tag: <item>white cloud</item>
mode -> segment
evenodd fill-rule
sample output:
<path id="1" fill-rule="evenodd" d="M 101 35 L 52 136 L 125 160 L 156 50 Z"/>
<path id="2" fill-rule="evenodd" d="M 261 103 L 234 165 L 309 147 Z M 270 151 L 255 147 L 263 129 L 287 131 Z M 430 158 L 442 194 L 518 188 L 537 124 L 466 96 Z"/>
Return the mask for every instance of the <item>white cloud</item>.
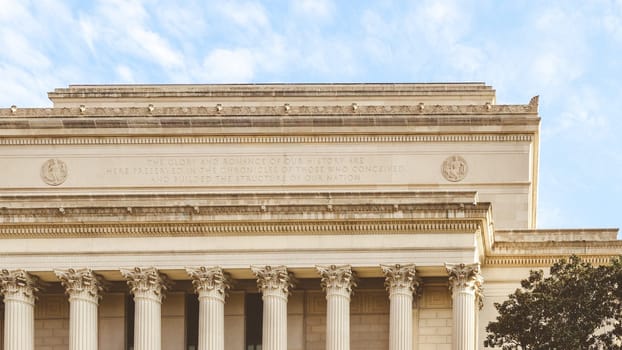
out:
<path id="1" fill-rule="evenodd" d="M 86 43 L 92 53 L 96 52 L 94 43 L 97 39 L 97 32 L 92 22 L 88 19 L 84 18 L 80 18 L 79 22 L 80 34 Z"/>
<path id="2" fill-rule="evenodd" d="M 572 139 L 575 135 L 577 141 L 586 142 L 594 137 L 602 138 L 606 138 L 610 132 L 610 128 L 608 104 L 593 87 L 583 87 L 570 93 L 564 97 L 565 102 L 560 114 L 550 121 L 549 126 L 543 130 L 543 137 L 548 138 L 553 136 L 562 134 Z"/>
<path id="3" fill-rule="evenodd" d="M 554 87 L 562 85 L 571 80 L 574 80 L 581 76 L 583 69 L 579 60 L 572 60 L 567 54 L 565 49 L 552 49 L 551 51 L 538 53 L 533 58 L 533 65 L 531 70 L 532 74 L 531 77 L 533 81 L 538 82 L 541 88 L 548 87 Z"/>
<path id="4" fill-rule="evenodd" d="M 220 12 L 238 25 L 251 29 L 269 26 L 269 18 L 265 9 L 260 3 L 253 1 L 222 1 L 218 3 Z"/>
<path id="5" fill-rule="evenodd" d="M 251 52 L 247 49 L 237 49 L 233 50 L 221 49 L 215 49 L 206 57 L 203 63 L 203 70 L 202 75 L 206 78 L 208 83 L 233 82 L 248 82 L 253 79 L 255 71 L 255 61 Z"/>
<path id="6" fill-rule="evenodd" d="M 118 65 L 116 68 L 116 72 L 118 76 L 120 81 L 124 83 L 133 83 L 135 82 L 133 74 L 133 71 L 128 67 L 124 65 Z"/>
<path id="7" fill-rule="evenodd" d="M 179 66 L 183 64 L 183 60 L 182 55 L 175 50 L 171 48 L 168 42 L 158 34 L 143 27 L 138 26 L 129 28 L 128 35 L 132 42 L 136 45 L 138 49 L 144 52 L 143 55 L 152 59 L 162 66 L 168 68 L 175 66 Z"/>
<path id="8" fill-rule="evenodd" d="M 182 66 L 184 61 L 182 54 L 172 46 L 166 38 L 151 28 L 153 23 L 149 21 L 150 15 L 140 1 L 107 0 L 99 2 L 94 12 L 81 16 L 79 24 L 85 30 L 82 34 L 89 47 L 101 48 L 101 52 L 106 52 L 110 55 L 127 58 L 132 57 L 150 61 L 155 63 L 167 69 Z"/>
<path id="9" fill-rule="evenodd" d="M 304 16 L 305 18 L 316 19 L 324 20 L 333 17 L 335 10 L 335 6 L 333 2 L 329 0 L 297 0 L 292 2 L 293 10 L 297 15 Z"/>
<path id="10" fill-rule="evenodd" d="M 47 69 L 51 66 L 51 62 L 46 55 L 34 47 L 29 39 L 20 33 L 14 30 L 7 28 L 0 29 L 0 40 L 3 44 L 2 57 L 13 65 L 26 67 L 31 70 L 43 70 Z"/>
<path id="11" fill-rule="evenodd" d="M 458 41 L 460 37 L 465 35 L 469 25 L 469 13 L 460 9 L 459 5 L 452 1 L 424 1 L 415 11 L 415 17 L 408 17 L 404 20 L 413 22 L 417 31 L 423 34 L 428 42 L 439 46 L 446 45 L 450 45 Z"/>

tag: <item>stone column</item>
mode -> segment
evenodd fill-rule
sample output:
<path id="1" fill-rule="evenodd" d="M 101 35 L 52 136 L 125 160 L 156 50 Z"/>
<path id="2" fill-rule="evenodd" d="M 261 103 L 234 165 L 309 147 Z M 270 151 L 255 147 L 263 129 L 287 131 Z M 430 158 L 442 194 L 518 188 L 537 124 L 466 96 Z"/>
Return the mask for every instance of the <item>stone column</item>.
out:
<path id="1" fill-rule="evenodd" d="M 2 275 L 0 276 L 1 290 L 4 296 L 5 310 L 4 333 L 4 350 L 34 350 L 34 314 L 35 294 L 38 290 L 38 278 L 23 270 L 2 270 Z"/>
<path id="2" fill-rule="evenodd" d="M 413 302 L 413 294 L 420 285 L 420 281 L 416 279 L 415 265 L 411 264 L 401 265 L 398 264 L 394 265 L 381 265 L 385 278 L 385 286 L 389 292 L 390 306 L 390 325 L 389 350 L 413 350 L 413 316 L 412 312 Z"/>
<path id="3" fill-rule="evenodd" d="M 101 297 L 102 287 L 102 278 L 87 268 L 83 269 L 56 270 L 55 272 L 69 296 L 70 310 L 69 339 L 69 350 L 98 350 L 98 302 Z"/>
<path id="4" fill-rule="evenodd" d="M 134 350 L 161 350 L 161 303 L 165 293 L 169 286 L 169 279 L 155 268 L 141 268 L 137 267 L 133 269 L 121 269 L 121 273 L 125 277 L 130 288 L 130 292 L 134 297 L 135 306 L 134 329 Z"/>
<path id="5" fill-rule="evenodd" d="M 258 287 L 262 293 L 263 309 L 262 350 L 287 350 L 287 305 L 289 289 L 293 287 L 293 278 L 288 272 L 285 266 L 251 266 L 252 271 L 257 277 Z"/>
<path id="6" fill-rule="evenodd" d="M 458 350 L 473 350 L 477 349 L 476 342 L 477 337 L 476 316 L 476 307 L 481 308 L 481 286 L 483 282 L 480 272 L 479 264 L 476 263 L 470 264 L 459 263 L 461 264 L 446 264 L 446 268 L 449 275 L 449 287 L 452 292 L 453 306 L 453 349 Z"/>
<path id="7" fill-rule="evenodd" d="M 322 287 L 326 293 L 327 306 L 326 341 L 326 350 L 346 350 L 350 349 L 350 299 L 352 288 L 356 286 L 355 277 L 350 265 L 330 265 L 322 266 L 318 265 L 316 268 L 320 275 Z"/>
<path id="8" fill-rule="evenodd" d="M 230 280 L 220 267 L 202 267 L 193 268 L 186 268 L 187 273 L 192 277 L 192 281 L 195 291 L 198 295 L 199 303 L 199 311 L 198 350 L 224 350 L 224 307 L 226 292 L 230 287 Z"/>

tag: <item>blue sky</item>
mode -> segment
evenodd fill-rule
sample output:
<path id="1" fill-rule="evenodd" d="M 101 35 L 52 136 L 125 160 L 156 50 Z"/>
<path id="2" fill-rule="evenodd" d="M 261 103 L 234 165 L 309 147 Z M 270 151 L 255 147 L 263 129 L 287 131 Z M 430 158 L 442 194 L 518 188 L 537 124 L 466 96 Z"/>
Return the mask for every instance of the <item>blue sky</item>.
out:
<path id="1" fill-rule="evenodd" d="M 622 33 L 622 0 L 506 1 L 382 1 L 297 0 L 293 1 L 126 1 L 116 0 L 96 1 L 0 0 L 0 107 L 19 106 L 50 106 L 46 92 L 71 84 L 128 83 L 299 82 L 416 82 L 483 81 L 497 89 L 497 103 L 526 104 L 533 95 L 540 95 L 542 121 L 538 227 L 544 228 L 622 227 Z"/>

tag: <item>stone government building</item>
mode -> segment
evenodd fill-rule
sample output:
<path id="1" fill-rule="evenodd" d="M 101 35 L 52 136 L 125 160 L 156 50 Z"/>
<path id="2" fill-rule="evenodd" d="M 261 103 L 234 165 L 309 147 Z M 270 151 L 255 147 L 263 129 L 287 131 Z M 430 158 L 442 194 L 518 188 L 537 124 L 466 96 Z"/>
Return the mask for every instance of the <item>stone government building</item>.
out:
<path id="1" fill-rule="evenodd" d="M 546 268 L 559 258 L 575 253 L 596 264 L 622 252 L 616 229 L 536 230 L 539 133 L 538 97 L 526 104 L 497 105 L 493 88 L 481 83 L 431 84 L 79 85 L 56 89 L 49 94 L 53 108 L 0 108 L 0 258 L 2 303 L 1 334 L 3 350 L 124 350 L 217 350 L 313 350 L 317 349 L 470 350 L 483 348 L 484 327 L 495 317 L 494 302 L 503 301 L 532 268 Z"/>

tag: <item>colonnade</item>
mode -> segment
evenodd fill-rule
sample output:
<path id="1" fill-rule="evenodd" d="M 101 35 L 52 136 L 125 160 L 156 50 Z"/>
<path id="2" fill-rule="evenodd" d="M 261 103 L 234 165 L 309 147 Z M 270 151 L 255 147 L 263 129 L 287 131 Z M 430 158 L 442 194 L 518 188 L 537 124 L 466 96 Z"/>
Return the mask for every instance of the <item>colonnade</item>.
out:
<path id="1" fill-rule="evenodd" d="M 55 271 L 69 298 L 70 307 L 69 350 L 96 350 L 98 345 L 97 307 L 102 294 L 102 278 L 89 269 L 70 269 Z M 134 350 L 161 350 L 161 302 L 170 285 L 169 278 L 155 268 L 137 268 L 131 269 L 120 269 L 135 300 Z M 35 295 L 39 288 L 38 278 L 23 270 L 3 271 L 0 276 L 0 286 L 5 302 L 4 350 L 34 350 L 34 317 Z M 230 286 L 230 277 L 219 267 L 202 267 L 186 268 L 199 299 L 199 339 L 198 350 L 224 350 L 224 309 L 226 293 Z M 251 266 L 263 298 L 263 315 L 262 346 L 264 350 L 287 350 L 287 300 L 296 280 L 285 266 Z M 316 269 L 321 278 L 321 285 L 326 293 L 327 305 L 326 350 L 350 350 L 350 298 L 357 279 L 350 265 L 317 265 Z M 453 350 L 476 350 L 476 314 L 482 280 L 478 264 L 446 264 L 453 301 Z M 399 265 L 381 265 L 390 301 L 390 350 L 411 350 L 413 346 L 413 295 L 417 294 L 420 286 L 414 264 Z"/>

